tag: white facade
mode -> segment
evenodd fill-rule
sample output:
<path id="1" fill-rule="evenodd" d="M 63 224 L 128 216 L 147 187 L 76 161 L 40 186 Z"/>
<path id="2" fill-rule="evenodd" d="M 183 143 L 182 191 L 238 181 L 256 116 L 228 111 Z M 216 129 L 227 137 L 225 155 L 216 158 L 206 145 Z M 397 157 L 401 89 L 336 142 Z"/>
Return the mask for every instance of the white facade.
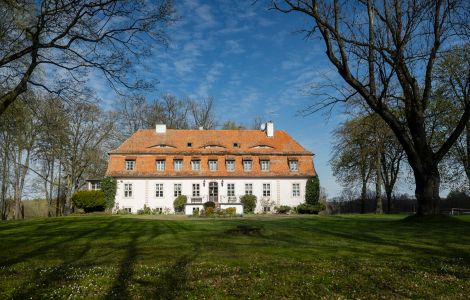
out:
<path id="1" fill-rule="evenodd" d="M 192 214 L 193 207 L 198 207 L 202 209 L 202 204 L 210 200 L 217 200 L 221 208 L 236 207 L 237 213 L 241 213 L 240 197 L 245 195 L 247 186 L 251 184 L 252 190 L 252 194 L 257 197 L 257 203 L 255 211 L 257 213 L 274 211 L 274 207 L 282 205 L 296 206 L 304 202 L 305 188 L 307 178 L 217 178 L 219 179 L 201 178 L 117 178 L 117 189 L 115 203 L 115 209 L 127 209 L 134 213 L 145 206 L 161 209 L 163 212 L 174 213 L 173 202 L 177 195 L 175 192 L 175 185 L 181 185 L 181 194 L 187 196 L 188 200 L 188 204 L 185 210 L 185 214 Z M 193 184 L 199 184 L 199 196 L 193 196 Z M 234 196 L 228 196 L 228 187 L 234 187 Z M 218 188 L 216 192 L 212 191 L 212 197 L 209 196 L 209 186 Z"/>

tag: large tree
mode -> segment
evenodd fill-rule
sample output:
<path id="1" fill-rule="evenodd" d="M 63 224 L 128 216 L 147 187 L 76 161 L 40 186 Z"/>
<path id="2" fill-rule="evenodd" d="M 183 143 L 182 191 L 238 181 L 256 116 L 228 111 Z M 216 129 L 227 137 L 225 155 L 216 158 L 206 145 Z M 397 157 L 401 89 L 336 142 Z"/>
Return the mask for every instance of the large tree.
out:
<path id="1" fill-rule="evenodd" d="M 165 27 L 173 18 L 173 6 L 171 0 L 149 1 L 101 0 L 90 1 L 84 0 L 45 0 L 37 1 L 24 0 L 20 1 L 0 1 L 0 116 L 23 93 L 30 87 L 40 87 L 64 97 L 68 95 L 73 98 L 77 87 L 81 87 L 85 81 L 87 71 L 92 70 L 99 71 L 99 75 L 108 80 L 113 87 L 137 88 L 149 86 L 138 80 L 129 80 L 136 77 L 128 75 L 139 58 L 150 53 L 152 45 L 165 43 L 167 38 L 164 32 Z"/>
<path id="2" fill-rule="evenodd" d="M 318 33 L 326 48 L 326 56 L 355 95 L 360 95 L 365 103 L 385 121 L 392 130 L 405 151 L 409 163 L 414 173 L 418 215 L 430 215 L 439 213 L 439 202 L 440 176 L 438 165 L 463 131 L 470 117 L 470 100 L 467 93 L 461 111 L 444 139 L 438 144 L 430 142 L 427 120 L 433 99 L 436 60 L 457 43 L 465 44 L 469 42 L 469 20 L 470 2 L 465 0 L 431 1 L 422 0 L 414 1 L 385 0 L 378 2 L 371 0 L 344 1 L 286 0 L 272 0 L 273 7 L 285 13 L 298 12 L 309 18 L 312 22 L 308 32 L 314 36 Z"/>

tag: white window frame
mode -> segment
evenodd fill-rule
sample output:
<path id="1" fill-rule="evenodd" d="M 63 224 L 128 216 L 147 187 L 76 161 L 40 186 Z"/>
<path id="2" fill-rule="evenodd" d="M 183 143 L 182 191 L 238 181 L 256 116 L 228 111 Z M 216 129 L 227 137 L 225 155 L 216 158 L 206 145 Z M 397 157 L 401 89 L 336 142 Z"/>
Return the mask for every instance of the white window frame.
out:
<path id="1" fill-rule="evenodd" d="M 201 167 L 201 161 L 199 160 L 191 160 L 191 170 L 194 171 L 200 171 Z M 194 167 L 197 166 L 197 168 Z"/>
<path id="2" fill-rule="evenodd" d="M 156 160 L 156 169 L 158 172 L 162 172 L 165 171 L 166 163 L 166 161 L 161 159 L 160 160 Z"/>
<path id="3" fill-rule="evenodd" d="M 264 183 L 262 184 L 263 188 L 263 197 L 270 197 L 271 195 L 271 184 L 269 183 Z"/>
<path id="4" fill-rule="evenodd" d="M 174 186 L 174 197 L 177 197 L 182 195 L 182 184 L 180 183 L 175 183 Z"/>
<path id="5" fill-rule="evenodd" d="M 163 198 L 164 196 L 164 187 L 163 183 L 156 183 L 155 186 L 155 197 L 158 198 Z"/>
<path id="6" fill-rule="evenodd" d="M 133 184 L 131 183 L 124 183 L 124 198 L 132 198 L 133 192 Z"/>
<path id="7" fill-rule="evenodd" d="M 182 171 L 183 169 L 183 160 L 181 159 L 174 159 L 173 162 L 174 171 Z"/>
<path id="8" fill-rule="evenodd" d="M 243 163 L 243 168 L 245 172 L 249 172 L 252 171 L 253 165 L 253 164 L 252 160 L 244 160 Z M 249 168 L 246 167 L 249 165 Z"/>
<path id="9" fill-rule="evenodd" d="M 260 161 L 261 168 L 261 172 L 262 171 L 266 172 L 269 171 L 270 167 L 270 162 L 271 161 L 267 160 L 264 159 Z"/>
<path id="10" fill-rule="evenodd" d="M 192 196 L 195 197 L 200 197 L 200 184 L 198 183 L 193 183 L 192 186 Z"/>
<path id="11" fill-rule="evenodd" d="M 292 183 L 292 196 L 295 197 L 300 197 L 300 183 Z"/>
<path id="12" fill-rule="evenodd" d="M 131 171 L 135 169 L 136 161 L 134 160 L 125 160 L 125 165 L 126 171 Z"/>
<path id="13" fill-rule="evenodd" d="M 228 197 L 235 196 L 235 183 L 227 183 L 227 195 Z"/>
<path id="14" fill-rule="evenodd" d="M 292 172 L 297 172 L 299 168 L 299 162 L 296 160 L 289 160 L 289 170 Z M 295 168 L 292 167 L 295 166 Z"/>
<path id="15" fill-rule="evenodd" d="M 235 160 L 226 160 L 226 170 L 230 172 L 234 172 L 235 170 Z"/>
<path id="16" fill-rule="evenodd" d="M 218 161 L 216 160 L 209 160 L 208 163 L 209 167 L 209 171 L 212 171 L 213 172 L 218 170 Z M 214 167 L 215 165 L 215 169 Z"/>
<path id="17" fill-rule="evenodd" d="M 101 182 L 97 181 L 99 182 L 90 182 L 90 186 L 91 190 L 101 190 Z"/>
<path id="18" fill-rule="evenodd" d="M 253 184 L 251 183 L 245 183 L 245 195 L 253 195 Z M 249 189 L 248 187 L 249 185 Z"/>

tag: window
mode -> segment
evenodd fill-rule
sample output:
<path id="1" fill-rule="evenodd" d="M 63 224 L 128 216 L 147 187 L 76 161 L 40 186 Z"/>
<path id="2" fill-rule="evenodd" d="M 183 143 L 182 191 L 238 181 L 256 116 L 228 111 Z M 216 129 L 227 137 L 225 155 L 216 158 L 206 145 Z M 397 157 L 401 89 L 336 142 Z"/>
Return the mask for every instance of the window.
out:
<path id="1" fill-rule="evenodd" d="M 290 160 L 289 163 L 289 167 L 290 171 L 298 171 L 298 161 L 294 160 Z"/>
<path id="2" fill-rule="evenodd" d="M 270 184 L 263 184 L 263 197 L 267 197 L 271 196 L 271 193 Z"/>
<path id="3" fill-rule="evenodd" d="M 101 182 L 97 181 L 99 182 L 91 182 L 91 190 L 100 190 L 101 188 Z"/>
<path id="4" fill-rule="evenodd" d="M 123 209 L 125 212 L 132 213 L 132 208 L 128 207 L 124 207 Z"/>
<path id="5" fill-rule="evenodd" d="M 190 142 L 188 142 L 187 145 L 187 147 L 191 148 L 192 147 L 192 143 Z"/>
<path id="6" fill-rule="evenodd" d="M 183 168 L 183 160 L 181 159 L 176 159 L 172 162 L 174 162 L 174 170 L 177 171 L 181 171 Z"/>
<path id="7" fill-rule="evenodd" d="M 212 171 L 217 171 L 218 165 L 217 163 L 219 162 L 216 160 L 209 160 L 209 170 Z"/>
<path id="8" fill-rule="evenodd" d="M 128 198 L 132 197 L 132 184 L 124 184 L 124 197 Z"/>
<path id="9" fill-rule="evenodd" d="M 156 163 L 156 167 L 157 171 L 165 171 L 165 160 L 157 160 Z"/>
<path id="10" fill-rule="evenodd" d="M 247 183 L 246 185 L 245 183 L 245 195 L 253 195 L 253 185 L 251 183 Z"/>
<path id="11" fill-rule="evenodd" d="M 235 148 L 239 148 L 240 147 L 239 143 L 233 143 L 233 147 Z"/>
<path id="12" fill-rule="evenodd" d="M 231 183 L 227 184 L 227 196 L 235 196 L 235 185 L 234 183 Z"/>
<path id="13" fill-rule="evenodd" d="M 200 161 L 198 160 L 192 160 L 191 163 L 191 167 L 192 171 L 200 171 Z"/>
<path id="14" fill-rule="evenodd" d="M 135 160 L 126 160 L 125 162 L 125 166 L 126 170 L 131 171 L 129 170 L 134 170 L 135 168 Z"/>
<path id="15" fill-rule="evenodd" d="M 180 184 L 174 184 L 174 197 L 177 197 L 181 195 L 182 193 L 182 185 Z"/>
<path id="16" fill-rule="evenodd" d="M 156 197 L 163 197 L 163 184 L 156 184 Z"/>
<path id="17" fill-rule="evenodd" d="M 200 196 L 200 184 L 192 184 L 192 196 Z"/>
<path id="18" fill-rule="evenodd" d="M 269 162 L 269 160 L 261 160 L 261 171 L 269 171 L 270 160 Z"/>
<path id="19" fill-rule="evenodd" d="M 263 211 L 266 213 L 271 211 L 271 207 L 267 206 L 265 206 L 264 208 L 263 206 Z"/>
<path id="20" fill-rule="evenodd" d="M 161 214 L 162 214 L 163 210 L 162 207 L 156 207 L 155 210 L 156 213 Z"/>
<path id="21" fill-rule="evenodd" d="M 233 160 L 226 160 L 226 170 L 229 171 L 235 171 L 235 161 Z"/>
<path id="22" fill-rule="evenodd" d="M 300 184 L 298 183 L 293 183 L 292 186 L 292 196 L 295 197 L 300 197 Z"/>
<path id="23" fill-rule="evenodd" d="M 245 160 L 243 161 L 244 171 L 251 171 L 252 169 L 252 161 L 250 160 Z"/>

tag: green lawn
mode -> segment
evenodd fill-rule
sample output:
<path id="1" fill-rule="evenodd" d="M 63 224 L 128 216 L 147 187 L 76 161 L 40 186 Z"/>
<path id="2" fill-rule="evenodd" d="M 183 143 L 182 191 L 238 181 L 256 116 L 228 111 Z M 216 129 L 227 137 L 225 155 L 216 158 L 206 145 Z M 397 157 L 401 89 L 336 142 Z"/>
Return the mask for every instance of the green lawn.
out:
<path id="1" fill-rule="evenodd" d="M 0 223 L 0 298 L 34 299 L 79 298 L 131 299 L 176 298 L 294 298 L 443 298 L 468 299 L 470 292 L 470 216 L 455 218 L 440 217 L 423 222 L 408 220 L 401 216 L 350 215 L 346 216 L 306 216 L 284 217 L 254 216 L 232 219 L 194 219 L 183 217 L 155 218 L 116 216 L 83 216 Z"/>

